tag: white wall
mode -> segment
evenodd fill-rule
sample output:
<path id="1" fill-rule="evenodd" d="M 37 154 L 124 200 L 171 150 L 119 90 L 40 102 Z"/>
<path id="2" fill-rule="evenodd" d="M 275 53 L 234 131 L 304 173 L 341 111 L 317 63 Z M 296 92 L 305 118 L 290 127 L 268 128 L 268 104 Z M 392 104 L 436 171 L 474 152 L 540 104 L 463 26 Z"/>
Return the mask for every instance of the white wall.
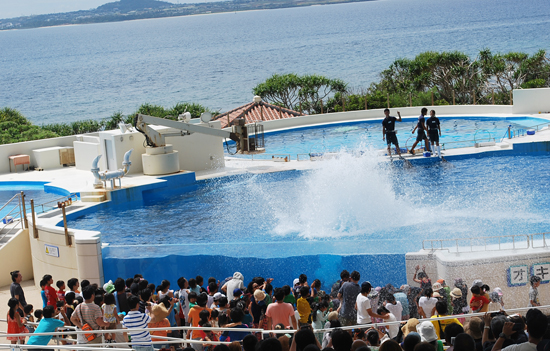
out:
<path id="1" fill-rule="evenodd" d="M 0 267 L 0 286 L 6 286 L 12 283 L 10 274 L 9 273 L 16 270 L 19 270 L 23 276 L 23 280 L 29 280 L 33 278 L 33 272 L 30 245 L 27 228 L 26 230 L 20 229 L 12 238 L 12 239 L 0 248 L 0 256 L 2 259 Z"/>
<path id="2" fill-rule="evenodd" d="M 38 239 L 33 238 L 32 219 L 29 219 L 29 236 L 33 268 L 35 280 L 35 284 L 38 285 L 41 278 L 46 274 L 51 274 L 55 280 L 62 280 L 66 281 L 71 278 L 75 277 L 80 280 L 87 279 L 93 283 L 103 284 L 104 281 L 103 272 L 100 233 L 89 231 L 69 229 L 69 234 L 72 239 L 72 246 L 66 246 L 64 231 L 63 227 L 58 227 L 48 224 L 41 224 L 40 218 L 37 218 Z M 50 245 L 58 248 L 59 257 L 54 257 L 46 254 L 46 245 Z"/>
<path id="3" fill-rule="evenodd" d="M 142 173 L 143 171 L 141 155 L 145 152 L 144 142 L 145 140 L 144 136 L 138 132 L 129 132 L 123 133 L 118 129 L 99 133 L 100 146 L 102 157 L 100 161 L 101 169 L 107 169 L 106 164 L 107 166 L 106 160 L 108 156 L 106 152 L 105 141 L 112 142 L 114 146 L 114 156 L 116 167 L 110 164 L 109 170 L 117 170 L 122 168 L 122 163 L 124 159 L 124 154 L 131 149 L 134 149 L 130 157 L 130 161 L 132 162 L 129 173 L 132 174 Z"/>
<path id="4" fill-rule="evenodd" d="M 546 113 L 550 113 L 550 88 L 539 88 L 537 89 L 517 89 L 513 90 L 513 113 L 518 114 L 529 114 Z"/>
<path id="5" fill-rule="evenodd" d="M 97 142 L 90 142 L 76 141 L 74 142 L 75 164 L 76 168 L 80 170 L 88 171 L 92 168 L 92 164 L 94 160 L 101 152 L 100 143 L 99 145 L 99 138 Z M 105 169 L 100 167 L 101 171 Z"/>
<path id="6" fill-rule="evenodd" d="M 21 154 L 30 155 L 30 163 L 32 166 L 36 166 L 36 162 L 32 150 L 58 146 L 63 146 L 72 147 L 73 143 L 76 139 L 76 136 L 66 136 L 68 137 L 63 137 L 31 141 L 19 143 L 0 145 L 0 174 L 9 173 L 9 166 L 8 157 L 12 155 Z M 21 172 L 22 166 L 18 166 L 18 171 Z"/>

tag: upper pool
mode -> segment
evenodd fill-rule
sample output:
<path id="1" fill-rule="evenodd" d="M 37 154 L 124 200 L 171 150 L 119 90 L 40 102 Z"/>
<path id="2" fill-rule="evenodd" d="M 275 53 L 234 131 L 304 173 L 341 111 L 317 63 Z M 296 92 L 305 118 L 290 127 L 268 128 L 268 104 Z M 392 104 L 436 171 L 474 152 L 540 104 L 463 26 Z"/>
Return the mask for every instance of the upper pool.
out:
<path id="1" fill-rule="evenodd" d="M 36 206 L 47 203 L 47 207 L 51 207 L 55 205 L 53 201 L 63 196 L 67 196 L 71 193 L 63 189 L 45 185 L 49 182 L 29 181 L 6 181 L 4 182 L 0 182 L 0 208 L 15 195 L 20 194 L 22 190 L 25 193 L 26 207 L 27 212 L 30 212 L 30 200 L 33 199 Z M 0 211 L 0 219 L 10 212 L 13 206 L 11 205 Z"/>
<path id="2" fill-rule="evenodd" d="M 381 120 L 370 120 L 353 122 L 337 123 L 303 127 L 289 130 L 270 132 L 265 134 L 266 153 L 271 154 L 290 154 L 294 160 L 294 155 L 322 152 L 337 152 L 343 150 L 363 150 L 369 147 L 380 149 L 385 148 L 386 144 L 382 139 L 382 127 Z M 439 117 L 441 124 L 442 134 L 440 141 L 444 148 L 471 147 L 475 141 L 499 140 L 507 135 L 508 127 L 514 130 L 525 130 L 537 125 L 550 122 L 545 119 L 526 117 Z M 417 123 L 417 118 L 403 118 L 402 122 L 395 123 L 400 147 L 411 147 L 416 138 L 416 134 L 411 133 Z M 230 152 L 234 152 L 234 147 L 229 147 Z M 262 155 L 256 155 L 255 158 L 262 158 Z M 265 158 L 271 158 L 269 154 Z"/>

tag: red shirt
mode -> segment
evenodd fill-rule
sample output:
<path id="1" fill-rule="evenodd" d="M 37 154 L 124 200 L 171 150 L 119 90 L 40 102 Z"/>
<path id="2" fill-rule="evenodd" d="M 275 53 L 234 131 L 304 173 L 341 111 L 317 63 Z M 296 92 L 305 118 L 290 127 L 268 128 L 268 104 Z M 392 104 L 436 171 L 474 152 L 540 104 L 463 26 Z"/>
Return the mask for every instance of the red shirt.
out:
<path id="1" fill-rule="evenodd" d="M 65 292 L 62 290 L 58 290 L 57 293 L 57 297 L 59 301 L 63 301 L 64 303 L 65 299 Z"/>
<path id="2" fill-rule="evenodd" d="M 47 305 L 49 306 L 58 307 L 56 306 L 57 298 L 57 293 L 55 289 L 53 287 L 49 286 L 45 286 L 45 288 L 44 288 L 47 300 Z"/>

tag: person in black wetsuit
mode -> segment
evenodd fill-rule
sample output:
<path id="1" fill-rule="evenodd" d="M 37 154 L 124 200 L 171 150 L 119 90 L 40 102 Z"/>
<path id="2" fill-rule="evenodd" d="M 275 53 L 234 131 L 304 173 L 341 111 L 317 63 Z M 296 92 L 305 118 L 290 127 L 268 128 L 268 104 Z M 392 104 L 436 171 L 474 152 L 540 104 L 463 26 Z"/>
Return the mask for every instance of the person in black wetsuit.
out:
<path id="1" fill-rule="evenodd" d="M 440 122 L 436 115 L 435 110 L 430 110 L 430 118 L 426 121 L 426 125 L 428 129 L 428 134 L 430 142 L 431 142 L 432 150 L 434 150 L 434 142 L 437 148 L 437 156 L 441 158 L 441 151 L 439 143 L 439 138 L 441 135 Z"/>
<path id="2" fill-rule="evenodd" d="M 416 140 L 409 151 L 410 154 L 414 155 L 414 149 L 418 143 L 424 140 L 425 142 L 426 151 L 430 151 L 429 145 L 430 145 L 427 137 L 425 131 L 427 131 L 427 129 L 425 125 L 425 116 L 428 112 L 427 108 L 422 108 L 421 110 L 421 114 L 418 118 L 418 122 L 415 128 L 413 129 L 412 134 L 414 134 L 416 130 L 417 131 L 418 131 Z"/>
<path id="3" fill-rule="evenodd" d="M 383 128 L 383 140 L 387 140 L 387 146 L 388 154 L 391 158 L 391 144 L 395 144 L 397 154 L 401 157 L 401 155 L 395 129 L 395 122 L 397 121 L 401 122 L 402 120 L 399 110 L 397 113 L 399 117 L 390 116 L 390 110 L 386 108 L 384 111 L 385 118 L 382 122 Z"/>

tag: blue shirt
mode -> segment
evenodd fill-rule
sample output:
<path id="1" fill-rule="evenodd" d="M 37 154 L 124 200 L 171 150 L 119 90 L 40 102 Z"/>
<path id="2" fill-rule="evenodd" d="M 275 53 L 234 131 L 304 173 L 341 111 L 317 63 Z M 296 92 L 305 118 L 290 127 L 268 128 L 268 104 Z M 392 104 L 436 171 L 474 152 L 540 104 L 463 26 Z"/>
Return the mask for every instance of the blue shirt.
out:
<path id="1" fill-rule="evenodd" d="M 43 318 L 39 323 L 34 333 L 47 333 L 54 332 L 58 328 L 64 326 L 64 322 L 60 320 L 52 318 Z M 53 337 L 48 335 L 44 336 L 32 335 L 29 339 L 27 343 L 29 345 L 42 345 L 44 346 L 48 344 Z"/>
<path id="2" fill-rule="evenodd" d="M 236 341 L 240 341 L 244 339 L 244 337 L 251 334 L 250 332 L 237 331 L 233 331 L 229 330 L 230 331 L 225 331 L 220 337 L 220 341 L 226 341 L 228 338 L 230 342 Z M 234 328 L 248 328 L 248 326 L 244 324 L 243 324 L 233 327 Z"/>

